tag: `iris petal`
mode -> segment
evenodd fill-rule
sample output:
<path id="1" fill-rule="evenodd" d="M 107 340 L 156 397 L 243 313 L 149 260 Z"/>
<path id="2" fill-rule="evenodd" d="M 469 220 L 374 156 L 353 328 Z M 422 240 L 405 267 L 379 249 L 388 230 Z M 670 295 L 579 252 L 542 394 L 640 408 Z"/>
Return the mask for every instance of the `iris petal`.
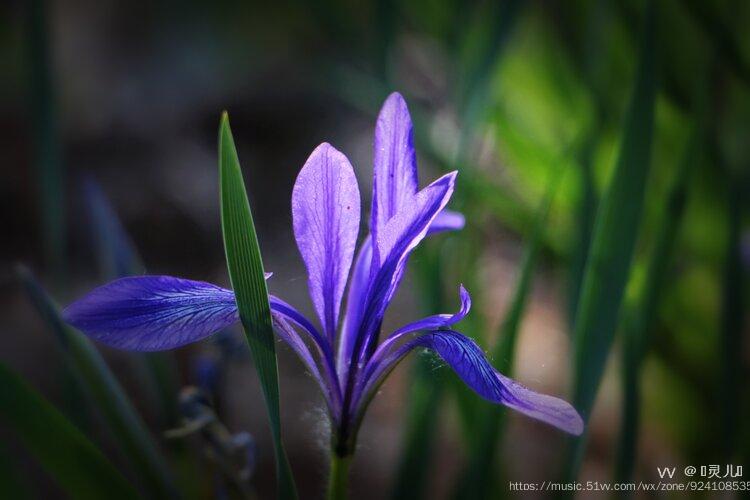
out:
<path id="1" fill-rule="evenodd" d="M 403 272 L 406 261 L 410 253 L 422 240 L 426 236 L 428 228 L 449 200 L 453 192 L 457 172 L 451 172 L 438 179 L 417 193 L 412 199 L 409 204 L 393 217 L 382 229 L 375 241 L 375 248 L 377 252 L 378 274 L 382 275 L 388 283 L 385 292 L 385 297 L 389 300 L 395 291 L 398 281 Z"/>
<path id="2" fill-rule="evenodd" d="M 449 327 L 463 319 L 469 312 L 471 308 L 471 299 L 467 290 L 460 284 L 459 292 L 461 303 L 459 311 L 453 314 L 439 314 L 427 317 L 408 324 L 398 329 L 391 334 L 390 338 L 398 337 L 405 334 L 421 330 L 430 330 Z"/>
<path id="3" fill-rule="evenodd" d="M 428 235 L 440 232 L 460 230 L 465 226 L 465 219 L 464 215 L 458 212 L 446 209 L 443 209 L 438 215 L 429 227 Z"/>
<path id="4" fill-rule="evenodd" d="M 359 229 L 360 213 L 360 195 L 356 179 L 351 165 L 345 156 L 327 143 L 323 143 L 314 150 L 298 175 L 292 194 L 292 210 L 294 231 L 298 247 L 308 271 L 308 287 L 311 298 L 326 335 L 332 344 L 337 327 L 340 307 L 353 256 Z"/>
<path id="5" fill-rule="evenodd" d="M 318 384 L 321 391 L 325 398 L 329 409 L 333 415 L 337 415 L 338 409 L 338 401 L 340 398 L 336 388 L 326 382 L 326 378 L 322 376 L 314 357 L 307 345 L 288 321 L 288 318 L 282 314 L 274 311 L 272 315 L 276 332 L 283 341 L 287 343 L 298 356 Z"/>
<path id="6" fill-rule="evenodd" d="M 165 276 L 139 276 L 119 279 L 97 288 L 65 309 L 63 314 L 66 321 L 92 338 L 116 348 L 141 351 L 153 351 L 170 349 L 200 340 L 239 321 L 233 292 L 208 283 Z"/>
<path id="7" fill-rule="evenodd" d="M 368 362 L 365 371 L 362 375 L 362 380 L 368 380 L 372 373 L 391 352 L 394 346 L 414 332 L 440 329 L 449 327 L 462 320 L 469 312 L 471 308 L 471 299 L 467 290 L 461 284 L 459 291 L 461 303 L 460 310 L 453 314 L 439 314 L 427 317 L 408 324 L 391 333 L 387 339 L 379 345 Z"/>
<path id="8" fill-rule="evenodd" d="M 526 415 L 549 424 L 573 435 L 580 435 L 583 431 L 583 421 L 577 411 L 564 400 L 532 391 L 519 383 L 497 372 L 487 360 L 479 346 L 466 336 L 451 330 L 437 330 L 418 337 L 402 345 L 383 358 L 374 368 L 367 371 L 371 374 L 357 401 L 366 403 L 373 391 L 398 362 L 416 347 L 424 347 L 436 351 L 465 383 L 484 399 L 507 406 Z"/>
<path id="9" fill-rule="evenodd" d="M 359 329 L 364 312 L 366 297 L 368 291 L 372 259 L 372 239 L 368 236 L 362 244 L 356 258 L 349 286 L 346 304 L 346 311 L 337 353 L 337 368 L 341 382 L 345 380 L 352 358 L 354 349 L 358 336 Z"/>
<path id="10" fill-rule="evenodd" d="M 371 219 L 371 231 L 375 238 L 382 227 L 404 207 L 418 190 L 416 155 L 413 143 L 413 128 L 411 118 L 405 101 L 399 93 L 392 93 L 383 104 L 376 123 L 373 151 L 374 174 Z"/>
<path id="11" fill-rule="evenodd" d="M 270 305 L 272 310 L 275 315 L 280 315 L 282 318 L 303 330 L 316 347 L 321 357 L 323 364 L 323 375 L 328 384 L 331 401 L 334 405 L 331 409 L 338 411 L 338 405 L 340 401 L 340 390 L 339 381 L 336 375 L 334 352 L 330 343 L 322 336 L 311 322 L 302 314 L 292 306 L 274 295 L 269 295 Z M 292 348 L 297 351 L 296 347 L 292 344 Z"/>
<path id="12" fill-rule="evenodd" d="M 438 179 L 417 193 L 408 204 L 383 227 L 373 245 L 373 260 L 366 302 L 358 334 L 361 338 L 357 351 L 361 357 L 370 351 L 375 343 L 383 316 L 403 276 L 408 257 L 413 249 L 422 241 L 435 217 L 446 205 L 452 194 L 457 173 L 451 172 Z"/>
<path id="13" fill-rule="evenodd" d="M 167 276 L 139 276 L 119 279 L 97 288 L 66 308 L 63 314 L 66 321 L 90 337 L 113 347 L 141 351 L 167 350 L 200 340 L 239 321 L 234 292 L 209 283 Z M 271 294 L 269 300 L 274 315 L 300 326 L 315 344 L 331 358 L 331 354 L 324 339 L 311 322 L 290 305 Z M 267 280 L 273 273 L 266 273 Z"/>

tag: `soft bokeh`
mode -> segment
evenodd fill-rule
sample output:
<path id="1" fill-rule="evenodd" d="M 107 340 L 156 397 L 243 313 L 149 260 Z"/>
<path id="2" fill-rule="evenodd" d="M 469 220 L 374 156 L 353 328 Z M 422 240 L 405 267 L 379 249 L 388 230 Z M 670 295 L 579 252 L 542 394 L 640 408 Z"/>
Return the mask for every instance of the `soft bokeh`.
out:
<path id="1" fill-rule="evenodd" d="M 457 0 L 268 2 L 96 2 L 40 1 L 5 3 L 0 9 L 0 141 L 3 153 L 0 186 L 4 233 L 0 257 L 0 326 L 3 336 L 0 360 L 24 376 L 121 464 L 112 439 L 94 408 L 82 404 L 54 340 L 16 281 L 11 265 L 20 261 L 31 268 L 61 305 L 113 276 L 103 263 L 85 186 L 94 181 L 120 220 L 141 260 L 138 269 L 228 285 L 219 215 L 216 135 L 221 110 L 229 111 L 245 178 L 272 291 L 310 313 L 305 270 L 293 239 L 290 204 L 293 181 L 309 153 L 323 140 L 332 143 L 352 160 L 369 213 L 374 117 L 387 93 L 403 93 L 413 114 L 422 186 L 450 168 L 460 170 L 452 207 L 468 215 L 463 232 L 438 236 L 411 258 L 411 271 L 386 320 L 385 330 L 428 314 L 456 310 L 458 283 L 464 283 L 474 297 L 475 310 L 458 328 L 493 352 L 517 286 L 527 245 L 547 192 L 554 195 L 543 227 L 513 361 L 514 376 L 536 390 L 572 399 L 573 328 L 578 294 L 597 209 L 619 156 L 626 112 L 635 81 L 645 2 L 613 1 L 462 2 Z M 578 478 L 611 482 L 616 465 L 623 410 L 624 335 L 639 327 L 647 340 L 641 371 L 640 425 L 633 478 L 658 481 L 657 467 L 743 463 L 750 478 L 748 297 L 750 166 L 750 4 L 729 1 L 655 0 L 658 91 L 644 206 L 614 344 L 589 423 L 589 442 Z M 365 419 L 352 472 L 352 498 L 389 498 L 414 424 L 428 434 L 426 498 L 449 498 L 475 450 L 470 415 L 481 403 L 431 358 L 412 356 L 385 384 Z M 223 360 L 216 391 L 216 411 L 230 432 L 250 431 L 259 450 L 253 484 L 260 498 L 269 498 L 274 487 L 272 448 L 258 383 L 238 330 L 227 358 L 211 340 L 175 351 L 178 386 L 199 384 L 194 361 L 205 355 Z M 321 396 L 294 356 L 280 344 L 281 405 L 286 444 L 302 498 L 321 498 L 327 475 L 328 435 Z M 566 437 L 544 425 L 509 412 L 497 469 L 497 496 L 507 495 L 507 481 L 557 480 L 566 459 Z M 177 425 L 159 412 L 159 399 L 133 356 L 101 347 L 103 353 L 157 437 Z M 214 478 L 195 441 L 161 441 L 199 498 L 214 495 Z M 2 425 L 0 450 L 14 456 L 14 468 L 37 496 L 46 497 L 61 493 Z M 666 261 L 657 270 L 647 267 L 667 227 L 675 230 Z M 648 286 L 658 286 L 647 325 L 638 324 Z M 686 161 L 690 164 L 676 202 L 670 195 Z M 426 421 L 414 416 L 423 401 L 434 404 Z"/>

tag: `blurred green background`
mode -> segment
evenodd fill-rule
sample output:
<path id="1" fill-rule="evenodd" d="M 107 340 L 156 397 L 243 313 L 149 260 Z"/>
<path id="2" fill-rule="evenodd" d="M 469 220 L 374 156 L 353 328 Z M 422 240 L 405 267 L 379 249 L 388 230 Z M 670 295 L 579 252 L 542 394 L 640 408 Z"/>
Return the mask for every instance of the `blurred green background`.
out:
<path id="1" fill-rule="evenodd" d="M 3 225 L 0 312 L 3 339 L 0 360 L 27 379 L 69 417 L 120 467 L 123 458 L 95 410 L 80 400 L 52 337 L 15 278 L 11 264 L 25 262 L 61 305 L 113 276 L 101 231 L 117 213 L 127 235 L 142 260 L 133 269 L 227 284 L 219 221 L 215 136 L 221 110 L 229 110 L 267 269 L 275 273 L 269 288 L 307 312 L 306 277 L 294 243 L 289 205 L 293 182 L 307 155 L 319 142 L 330 141 L 353 161 L 368 208 L 375 115 L 386 94 L 397 90 L 405 96 L 413 117 L 422 186 L 445 170 L 460 170 L 452 207 L 468 216 L 465 230 L 436 238 L 413 256 L 410 275 L 388 318 L 386 328 L 428 313 L 454 311 L 459 282 L 470 290 L 476 307 L 458 329 L 475 338 L 504 370 L 532 388 L 571 399 L 588 420 L 587 438 L 575 442 L 536 422 L 489 409 L 428 356 L 415 356 L 386 383 L 364 422 L 351 485 L 354 498 L 496 498 L 508 496 L 508 481 L 543 481 L 575 476 L 584 481 L 658 480 L 657 467 L 741 463 L 750 479 L 750 411 L 747 277 L 750 266 L 750 3 L 736 1 L 666 0 L 643 1 L 411 1 L 142 2 L 10 1 L 0 6 L 0 139 L 3 155 L 0 184 Z M 327 432 L 317 390 L 287 349 L 280 348 L 282 414 L 288 450 L 303 498 L 320 498 L 326 475 Z M 241 357 L 224 365 L 217 413 L 230 430 L 253 433 L 259 450 L 253 485 L 262 499 L 273 491 L 273 459 L 257 382 L 248 360 Z M 158 409 L 176 402 L 176 391 L 155 394 L 128 354 L 100 349 L 156 437 L 176 425 L 175 415 Z M 198 498 L 212 496 L 216 484 L 193 444 L 158 440 Z M 35 497 L 61 493 L 5 426 L 0 432 L 14 474 Z M 172 388 L 196 383 L 195 358 L 218 349 L 209 342 L 175 352 Z M 91 208 L 85 184 L 96 181 L 112 209 Z"/>

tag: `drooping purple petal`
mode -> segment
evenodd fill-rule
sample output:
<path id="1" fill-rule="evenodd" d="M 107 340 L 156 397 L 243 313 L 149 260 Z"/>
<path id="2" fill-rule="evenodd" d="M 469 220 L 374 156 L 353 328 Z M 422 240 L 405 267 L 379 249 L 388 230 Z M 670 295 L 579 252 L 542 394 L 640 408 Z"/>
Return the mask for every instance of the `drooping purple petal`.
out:
<path id="1" fill-rule="evenodd" d="M 385 341 L 381 343 L 368 361 L 366 369 L 361 378 L 367 380 L 375 369 L 380 366 L 384 359 L 391 355 L 394 346 L 415 332 L 433 330 L 449 327 L 459 322 L 469 313 L 471 306 L 471 299 L 467 290 L 460 284 L 459 296 L 460 294 L 461 305 L 459 311 L 453 314 L 439 314 L 427 317 L 408 324 L 391 333 Z"/>
<path id="2" fill-rule="evenodd" d="M 438 179 L 417 193 L 408 204 L 383 227 L 373 246 L 373 267 L 364 311 L 359 334 L 362 337 L 358 351 L 360 357 L 371 351 L 377 337 L 384 313 L 394 294 L 403 275 L 408 257 L 412 251 L 425 236 L 429 227 L 439 212 L 445 207 L 453 191 L 457 172 L 451 172 Z"/>
<path id="3" fill-rule="evenodd" d="M 325 398 L 330 411 L 335 412 L 337 396 L 331 386 L 327 384 L 319 369 L 314 357 L 308 347 L 283 314 L 274 311 L 272 314 L 275 329 L 281 339 L 291 347 L 311 374 L 318 384 Z"/>
<path id="4" fill-rule="evenodd" d="M 314 343 L 318 345 L 323 349 L 328 350 L 328 343 L 315 326 L 301 313 L 291 305 L 274 295 L 269 294 L 269 300 L 272 311 L 280 314 L 285 318 L 303 329 Z"/>
<path id="5" fill-rule="evenodd" d="M 370 230 L 376 239 L 380 230 L 417 192 L 418 187 L 416 157 L 413 141 L 413 129 L 410 115 L 405 101 L 399 93 L 392 93 L 383 104 L 376 123 L 373 151 L 374 169 L 373 192 Z"/>
<path id="6" fill-rule="evenodd" d="M 317 314 L 327 337 L 332 344 L 337 327 L 341 301 L 352 260 L 359 228 L 360 214 L 360 195 L 354 172 L 347 158 L 329 144 L 323 143 L 314 150 L 298 175 L 292 194 L 292 210 L 294 230 L 297 244 L 308 271 L 308 289 Z"/>
<path id="7" fill-rule="evenodd" d="M 432 223 L 428 231 L 428 235 L 440 232 L 460 230 L 465 226 L 465 219 L 464 215 L 458 212 L 446 209 L 443 209 L 438 215 Z"/>
<path id="8" fill-rule="evenodd" d="M 372 239 L 369 235 L 362 244 L 356 258 L 347 296 L 346 308 L 341 337 L 339 343 L 337 357 L 337 368 L 341 380 L 345 379 L 347 370 L 352 358 L 352 351 L 354 346 L 364 310 L 370 275 L 372 259 Z M 464 221 L 463 215 L 443 208 L 428 229 L 428 235 L 437 232 L 462 229 Z M 459 321 L 467 314 L 470 306 L 470 298 L 466 290 L 461 287 L 462 311 L 452 316 L 454 321 L 437 324 L 443 319 L 451 315 L 438 315 L 434 317 L 434 322 L 428 327 L 435 328 L 447 326 Z M 408 324 L 405 328 L 412 326 Z"/>
<path id="9" fill-rule="evenodd" d="M 321 335 L 312 323 L 307 318 L 291 305 L 279 298 L 273 295 L 269 295 L 270 306 L 273 313 L 302 329 L 313 343 L 321 357 L 323 364 L 323 374 L 329 388 L 330 400 L 332 411 L 338 411 L 340 408 L 340 388 L 339 381 L 336 375 L 334 352 L 331 343 Z"/>
<path id="10" fill-rule="evenodd" d="M 460 286 L 459 293 L 461 302 L 461 306 L 458 312 L 451 314 L 439 314 L 427 317 L 403 326 L 392 333 L 389 338 L 398 337 L 413 332 L 421 330 L 432 330 L 449 327 L 460 321 L 469 313 L 471 306 L 471 299 L 469 294 L 462 284 Z"/>
<path id="11" fill-rule="evenodd" d="M 372 240 L 369 235 L 362 244 L 356 258 L 349 286 L 346 304 L 346 313 L 343 322 L 342 333 L 339 340 L 337 355 L 337 370 L 342 383 L 346 378 L 349 366 L 351 362 L 354 348 L 358 334 L 365 306 L 366 296 L 368 291 L 372 258 Z"/>
<path id="12" fill-rule="evenodd" d="M 502 404 L 532 418 L 545 422 L 573 435 L 582 435 L 584 424 L 582 418 L 574 408 L 568 402 L 556 397 L 535 392 L 512 379 L 496 371 L 496 375 L 508 392 L 510 396 L 505 399 Z"/>
<path id="13" fill-rule="evenodd" d="M 233 292 L 208 283 L 165 276 L 139 276 L 119 279 L 95 289 L 65 309 L 63 316 L 66 321 L 92 338 L 116 348 L 141 351 L 154 351 L 170 349 L 200 340 L 238 321 L 238 316 Z"/>
<path id="14" fill-rule="evenodd" d="M 487 360 L 482 351 L 471 339 L 457 332 L 449 330 L 439 330 L 417 337 L 378 359 L 374 357 L 365 372 L 369 375 L 358 395 L 357 402 L 366 402 L 372 392 L 403 357 L 416 347 L 424 347 L 436 351 L 465 383 L 484 399 L 507 406 L 535 419 L 545 422 L 571 434 L 580 435 L 583 431 L 583 421 L 577 411 L 568 403 L 558 398 L 537 393 L 496 371 Z"/>

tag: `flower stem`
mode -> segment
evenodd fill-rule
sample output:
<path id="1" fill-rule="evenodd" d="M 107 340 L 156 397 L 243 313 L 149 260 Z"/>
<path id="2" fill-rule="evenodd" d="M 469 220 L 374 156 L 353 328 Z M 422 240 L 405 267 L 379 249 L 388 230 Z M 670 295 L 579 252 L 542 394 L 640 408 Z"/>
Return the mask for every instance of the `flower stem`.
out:
<path id="1" fill-rule="evenodd" d="M 347 497 L 349 471 L 352 455 L 341 456 L 334 451 L 331 454 L 329 486 L 328 491 L 328 500 L 345 500 Z"/>

